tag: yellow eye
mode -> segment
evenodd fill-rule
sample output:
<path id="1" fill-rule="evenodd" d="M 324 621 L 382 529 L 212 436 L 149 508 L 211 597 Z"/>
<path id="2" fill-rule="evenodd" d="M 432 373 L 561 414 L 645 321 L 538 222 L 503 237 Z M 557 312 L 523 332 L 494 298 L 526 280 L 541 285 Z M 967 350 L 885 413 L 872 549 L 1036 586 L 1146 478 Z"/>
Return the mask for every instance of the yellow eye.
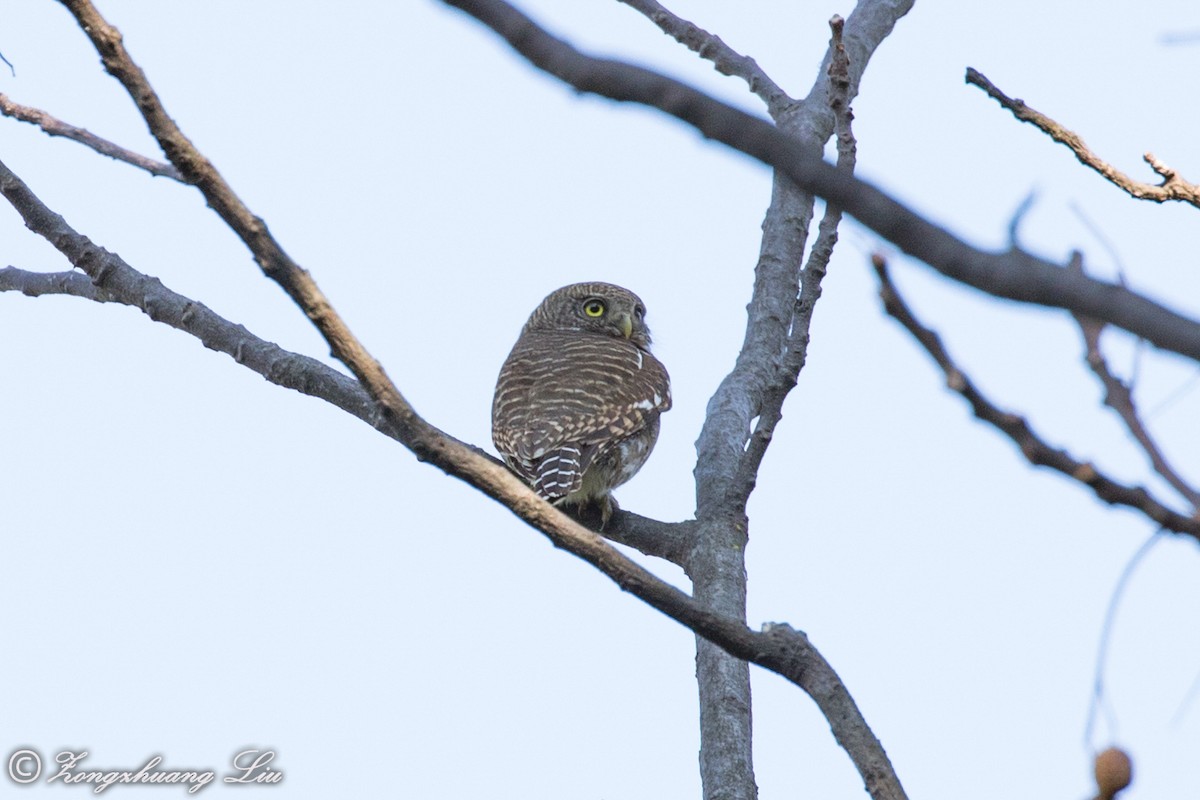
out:
<path id="1" fill-rule="evenodd" d="M 600 318 L 605 312 L 605 304 L 600 300 L 596 299 L 592 299 L 585 302 L 583 309 L 586 316 L 594 318 Z"/>

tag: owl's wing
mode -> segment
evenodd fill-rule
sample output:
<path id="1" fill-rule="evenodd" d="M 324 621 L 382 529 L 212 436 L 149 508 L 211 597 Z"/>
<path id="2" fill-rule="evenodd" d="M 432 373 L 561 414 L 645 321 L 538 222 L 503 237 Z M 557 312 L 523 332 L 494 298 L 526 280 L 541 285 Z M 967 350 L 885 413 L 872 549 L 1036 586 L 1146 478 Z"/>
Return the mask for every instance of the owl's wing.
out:
<path id="1" fill-rule="evenodd" d="M 671 406 L 668 372 L 656 358 L 628 341 L 606 336 L 548 334 L 519 341 L 502 370 L 493 407 L 493 437 L 497 446 L 509 462 L 535 488 L 542 482 L 551 498 L 567 486 L 565 494 L 578 489 L 583 472 L 604 446 L 633 434 Z"/>

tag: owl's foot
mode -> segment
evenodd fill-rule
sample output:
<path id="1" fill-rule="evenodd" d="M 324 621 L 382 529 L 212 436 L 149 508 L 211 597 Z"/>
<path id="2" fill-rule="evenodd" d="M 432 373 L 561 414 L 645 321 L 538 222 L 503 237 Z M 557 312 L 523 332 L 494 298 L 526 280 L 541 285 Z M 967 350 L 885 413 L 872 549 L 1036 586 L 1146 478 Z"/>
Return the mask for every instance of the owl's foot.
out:
<path id="1" fill-rule="evenodd" d="M 598 532 L 602 532 L 610 521 L 614 513 L 620 510 L 618 503 L 609 493 L 596 498 L 592 498 L 579 502 L 561 503 L 558 507 L 582 525 Z"/>

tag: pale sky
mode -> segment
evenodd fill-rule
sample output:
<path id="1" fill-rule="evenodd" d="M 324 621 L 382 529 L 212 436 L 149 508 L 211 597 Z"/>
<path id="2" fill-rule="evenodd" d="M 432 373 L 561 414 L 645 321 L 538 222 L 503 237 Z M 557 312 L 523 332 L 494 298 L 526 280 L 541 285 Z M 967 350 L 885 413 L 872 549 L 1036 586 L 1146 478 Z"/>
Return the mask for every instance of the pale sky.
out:
<path id="1" fill-rule="evenodd" d="M 89 751 L 85 767 L 135 769 L 157 754 L 165 767 L 228 771 L 236 752 L 275 749 L 283 785 L 248 789 L 255 796 L 643 800 L 699 797 L 693 636 L 477 493 L 332 406 L 283 389 L 128 307 L 0 293 L 2 531 L 0 599 L 8 648 L 0 670 L 0 750 Z M 100 2 L 175 119 L 323 290 L 421 414 L 446 431 L 490 450 L 489 409 L 496 372 L 530 310 L 553 288 L 584 279 L 624 284 L 646 300 L 657 354 L 672 373 L 674 402 L 649 465 L 616 494 L 625 508 L 670 521 L 692 516 L 694 447 L 707 402 L 740 346 L 770 178 L 768 170 L 652 111 L 582 97 L 528 66 L 474 21 L 435 2 L 315 4 L 307 2 Z M 1200 563 L 1194 540 L 1163 540 L 1134 573 L 1111 634 L 1106 693 L 1117 723 L 1083 739 L 1103 618 L 1121 569 L 1155 529 L 1143 516 L 1107 508 L 1080 485 L 1028 466 L 1010 442 L 974 420 L 921 350 L 880 309 L 867 256 L 885 243 L 848 221 L 818 307 L 809 359 L 763 467 L 750 508 L 749 625 L 780 621 L 806 631 L 846 682 L 913 798 L 1085 798 L 1091 790 L 1089 746 L 1119 742 L 1135 756 L 1134 798 L 1191 796 L 1200 734 L 1200 699 L 1187 700 L 1200 671 Z M 1194 209 L 1134 202 L 962 80 L 968 65 L 1079 133 L 1102 157 L 1147 182 L 1146 150 L 1198 182 L 1196 84 L 1200 44 L 1164 46 L 1161 36 L 1200 28 L 1194 3 L 966 3 L 920 0 L 869 65 L 855 106 L 859 173 L 980 247 L 1005 247 L 1013 210 L 1038 193 L 1021 230 L 1024 247 L 1062 263 L 1077 248 L 1096 275 L 1115 277 L 1193 317 L 1200 316 L 1200 230 Z M 142 271 L 281 346 L 330 361 L 313 328 L 192 190 L 0 118 L 0 158 L 73 226 Z M 995 403 L 1024 415 L 1048 441 L 1183 508 L 1106 410 L 1069 315 L 994 301 L 895 255 L 894 274 L 915 309 Z M 138 151 L 160 157 L 133 106 L 59 3 L 10 0 L 0 44 L 17 77 L 0 70 L 0 91 Z M 753 667 L 756 770 L 761 797 L 862 798 L 861 782 L 810 700 L 784 680 Z M 752 56 L 793 95 L 807 94 L 828 39 L 827 19 L 851 4 L 693 1 L 667 5 Z M 566 4 L 541 0 L 520 6 L 579 47 L 653 66 L 760 114 L 758 99 L 613 0 Z M 1198 365 L 1144 350 L 1136 395 L 1176 467 L 1200 483 Z M 0 211 L 0 265 L 56 272 L 68 265 L 5 205 Z M 1114 367 L 1128 375 L 1135 348 L 1111 330 L 1103 340 Z M 180 798 L 185 789 L 114 786 L 105 795 Z M 677 567 L 638 557 L 664 578 L 688 588 Z M 91 794 L 37 783 L 28 798 Z M 198 794 L 226 798 L 236 790 L 213 784 Z"/>

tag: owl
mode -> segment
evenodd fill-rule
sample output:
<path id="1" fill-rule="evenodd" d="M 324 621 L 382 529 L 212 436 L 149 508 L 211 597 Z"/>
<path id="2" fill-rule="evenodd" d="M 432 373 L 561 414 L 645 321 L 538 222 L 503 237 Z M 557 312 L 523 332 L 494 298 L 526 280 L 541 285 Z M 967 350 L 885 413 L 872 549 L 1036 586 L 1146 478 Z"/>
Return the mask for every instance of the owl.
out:
<path id="1" fill-rule="evenodd" d="M 579 514 L 588 506 L 598 508 L 602 529 L 617 507 L 610 492 L 633 477 L 647 459 L 659 434 L 659 416 L 671 407 L 669 376 L 664 366 L 650 353 L 650 333 L 644 321 L 645 305 L 630 291 L 609 283 L 575 283 L 552 292 L 532 313 L 499 373 L 492 408 L 493 442 L 509 467 L 543 498 L 558 505 L 574 506 Z"/>

